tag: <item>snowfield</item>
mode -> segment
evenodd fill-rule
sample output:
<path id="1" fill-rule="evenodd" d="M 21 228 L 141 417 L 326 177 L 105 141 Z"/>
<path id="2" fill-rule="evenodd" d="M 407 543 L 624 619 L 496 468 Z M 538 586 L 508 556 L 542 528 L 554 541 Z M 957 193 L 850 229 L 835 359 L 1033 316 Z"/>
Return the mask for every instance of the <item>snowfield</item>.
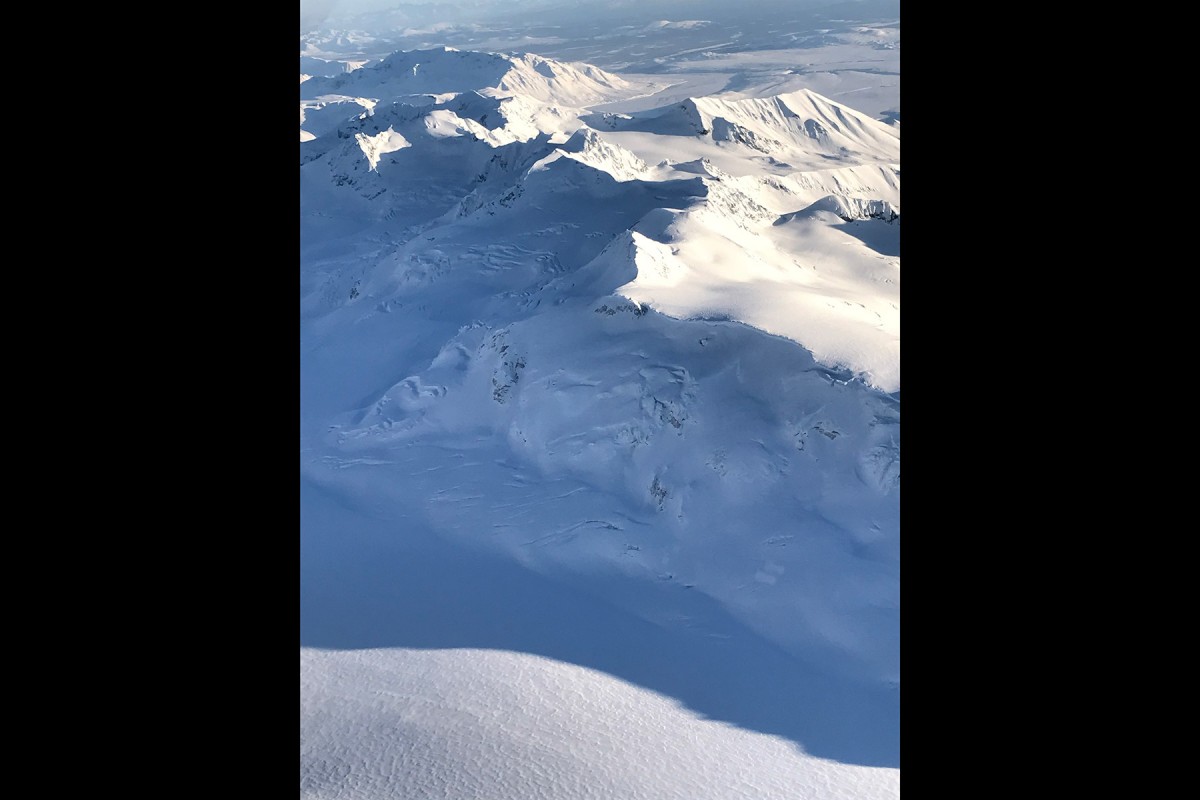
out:
<path id="1" fill-rule="evenodd" d="M 304 797 L 375 800 L 453 797 L 470 800 L 589 798 L 644 800 L 869 800 L 899 796 L 898 770 L 845 765 L 807 756 L 791 742 L 697 717 L 671 700 L 596 671 L 527 654 L 477 650 L 365 650 L 342 652 L 301 648 L 301 792 Z"/>
<path id="2" fill-rule="evenodd" d="M 379 54 L 344 36 L 345 56 L 310 46 L 301 59 L 300 183 L 301 537 L 301 792 L 306 798 L 625 798 L 893 798 L 899 795 L 900 126 L 814 91 L 801 74 L 739 72 L 729 88 L 687 68 L 691 53 L 671 62 L 686 74 L 626 74 L 526 53 L 490 53 L 442 47 Z M 836 34 L 824 50 L 847 60 L 898 48 L 898 28 L 859 25 Z M 660 20 L 629 35 L 712 36 L 705 20 Z M 762 67 L 750 52 L 709 58 Z M 886 99 L 890 76 L 863 94 Z"/>

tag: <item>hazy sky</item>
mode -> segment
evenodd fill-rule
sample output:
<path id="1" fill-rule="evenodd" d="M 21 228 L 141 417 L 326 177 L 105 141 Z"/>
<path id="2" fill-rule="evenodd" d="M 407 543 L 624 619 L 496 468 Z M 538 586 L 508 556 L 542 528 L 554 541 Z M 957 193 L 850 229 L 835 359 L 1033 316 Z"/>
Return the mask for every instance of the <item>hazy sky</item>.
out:
<path id="1" fill-rule="evenodd" d="M 447 21 L 468 17 L 473 13 L 508 9 L 514 11 L 551 5 L 565 5 L 564 0 L 407 0 L 317 0 L 300 0 L 301 19 L 322 18 L 333 15 L 344 16 L 358 13 L 387 10 L 395 8 L 400 9 L 416 18 L 443 18 Z M 611 5 L 607 0 L 574 0 L 577 6 L 600 6 Z M 678 3 L 685 0 L 673 0 Z"/>
<path id="2" fill-rule="evenodd" d="M 310 30 L 330 18 L 334 19 L 359 13 L 395 9 L 399 12 L 392 23 L 423 24 L 433 22 L 468 22 L 510 14 L 516 16 L 539 9 L 553 9 L 560 15 L 569 14 L 573 19 L 615 15 L 653 19 L 667 18 L 680 19 L 742 13 L 748 10 L 765 10 L 772 7 L 785 7 L 790 11 L 836 4 L 855 6 L 893 6 L 899 11 L 899 0 L 740 0 L 733 2 L 721 0 L 300 0 L 301 31 Z"/>

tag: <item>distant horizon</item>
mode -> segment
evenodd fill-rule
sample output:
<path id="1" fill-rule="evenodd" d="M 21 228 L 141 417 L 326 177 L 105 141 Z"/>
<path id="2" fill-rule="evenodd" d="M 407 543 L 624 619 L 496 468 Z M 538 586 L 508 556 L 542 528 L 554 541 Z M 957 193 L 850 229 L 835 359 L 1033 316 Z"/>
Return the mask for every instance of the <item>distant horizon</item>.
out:
<path id="1" fill-rule="evenodd" d="M 453 2 L 398 2 L 394 0 L 300 0 L 300 31 L 305 32 L 317 30 L 327 22 L 348 21 L 364 15 L 394 12 L 397 25 L 457 24 L 494 21 L 511 17 L 515 19 L 532 12 L 544 13 L 550 19 L 570 21 L 582 18 L 617 17 L 633 20 L 675 17 L 686 19 L 701 17 L 725 18 L 774 7 L 791 12 L 804 12 L 828 7 L 847 6 L 860 7 L 872 15 L 899 11 L 899 0 L 749 0 L 732 7 L 721 0 L 457 0 Z"/>

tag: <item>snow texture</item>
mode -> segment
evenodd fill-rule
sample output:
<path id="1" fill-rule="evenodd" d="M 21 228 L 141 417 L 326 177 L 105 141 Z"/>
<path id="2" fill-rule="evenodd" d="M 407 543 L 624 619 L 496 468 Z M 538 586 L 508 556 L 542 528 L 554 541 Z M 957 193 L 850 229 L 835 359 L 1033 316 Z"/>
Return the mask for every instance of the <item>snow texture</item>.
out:
<path id="1" fill-rule="evenodd" d="M 896 770 L 844 765 L 807 756 L 788 741 L 700 718 L 671 700 L 596 671 L 531 655 L 483 650 L 369 650 L 333 652 L 301 648 L 301 790 L 303 797 L 374 800 L 454 797 L 464 800 L 623 798 L 653 800 L 871 800 L 899 795 L 899 776 Z"/>

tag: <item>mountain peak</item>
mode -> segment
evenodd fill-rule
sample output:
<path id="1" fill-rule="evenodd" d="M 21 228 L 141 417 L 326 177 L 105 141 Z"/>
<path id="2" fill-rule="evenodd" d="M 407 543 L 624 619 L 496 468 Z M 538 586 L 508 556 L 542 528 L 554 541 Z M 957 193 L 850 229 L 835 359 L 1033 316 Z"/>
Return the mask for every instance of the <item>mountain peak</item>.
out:
<path id="1" fill-rule="evenodd" d="M 396 51 L 378 62 L 347 74 L 325 77 L 316 75 L 302 84 L 301 99 L 313 99 L 327 95 L 346 95 L 380 100 L 417 94 L 444 94 L 476 91 L 497 96 L 524 96 L 545 104 L 569 107 L 584 107 L 591 104 L 623 98 L 634 88 L 626 81 L 591 65 L 562 62 L 529 53 L 501 53 L 458 50 L 450 46 L 424 50 Z"/>

